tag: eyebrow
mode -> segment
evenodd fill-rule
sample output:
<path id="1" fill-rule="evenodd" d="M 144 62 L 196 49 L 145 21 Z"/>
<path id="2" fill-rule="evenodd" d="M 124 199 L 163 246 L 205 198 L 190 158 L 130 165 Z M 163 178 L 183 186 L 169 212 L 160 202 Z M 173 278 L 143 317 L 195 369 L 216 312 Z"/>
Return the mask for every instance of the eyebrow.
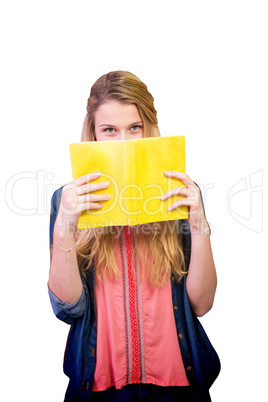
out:
<path id="1" fill-rule="evenodd" d="M 129 125 L 129 127 L 131 127 L 139 124 L 143 124 L 143 122 L 141 121 L 137 122 L 135 122 Z M 102 124 L 100 125 L 98 126 L 100 127 L 104 127 L 102 126 L 109 127 L 115 127 L 115 125 L 107 124 Z"/>

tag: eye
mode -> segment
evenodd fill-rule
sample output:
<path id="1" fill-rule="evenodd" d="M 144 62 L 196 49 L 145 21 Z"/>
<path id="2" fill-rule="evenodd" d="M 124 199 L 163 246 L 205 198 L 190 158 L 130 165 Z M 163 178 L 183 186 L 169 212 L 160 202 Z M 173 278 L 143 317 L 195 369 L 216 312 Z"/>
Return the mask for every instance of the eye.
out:
<path id="1" fill-rule="evenodd" d="M 143 128 L 142 127 L 141 125 L 135 125 L 131 127 L 131 131 L 137 131 Z"/>
<path id="2" fill-rule="evenodd" d="M 115 131 L 115 129 L 111 127 L 107 127 L 109 128 L 104 129 L 104 132 L 110 133 L 114 133 Z"/>

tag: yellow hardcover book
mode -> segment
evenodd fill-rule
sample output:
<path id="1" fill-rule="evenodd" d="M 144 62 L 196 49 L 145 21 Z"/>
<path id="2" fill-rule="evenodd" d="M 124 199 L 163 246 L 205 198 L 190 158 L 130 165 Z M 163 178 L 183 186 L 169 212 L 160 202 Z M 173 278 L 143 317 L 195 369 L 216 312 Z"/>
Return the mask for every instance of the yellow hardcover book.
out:
<path id="1" fill-rule="evenodd" d="M 93 228 L 107 226 L 113 226 L 134 225 L 162 221 L 188 218 L 188 207 L 183 206 L 172 211 L 166 211 L 173 202 L 182 197 L 178 195 L 163 201 L 159 198 L 169 190 L 181 186 L 186 187 L 180 180 L 164 176 L 165 171 L 174 170 L 185 173 L 185 136 L 173 136 L 171 137 L 155 137 L 123 141 L 101 141 L 76 143 L 70 145 L 70 151 L 73 179 L 92 172 L 101 172 L 102 176 L 93 182 L 109 181 L 111 183 L 108 189 L 98 191 L 99 194 L 110 194 L 112 199 L 102 202 L 104 206 L 101 210 L 89 210 L 82 213 L 78 223 L 79 229 Z"/>

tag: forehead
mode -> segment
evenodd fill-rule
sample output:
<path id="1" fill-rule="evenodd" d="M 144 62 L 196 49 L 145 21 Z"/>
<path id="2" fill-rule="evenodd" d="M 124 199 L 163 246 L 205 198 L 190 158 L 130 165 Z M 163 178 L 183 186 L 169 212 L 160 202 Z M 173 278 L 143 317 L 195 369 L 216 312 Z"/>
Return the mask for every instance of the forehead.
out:
<path id="1" fill-rule="evenodd" d="M 125 124 L 130 124 L 138 122 L 143 120 L 142 119 L 135 104 L 128 104 L 122 103 L 118 101 L 111 101 L 101 105 L 97 110 L 95 114 L 95 125 L 97 126 L 100 124 L 108 124 L 113 125 L 120 124 L 124 125 Z"/>

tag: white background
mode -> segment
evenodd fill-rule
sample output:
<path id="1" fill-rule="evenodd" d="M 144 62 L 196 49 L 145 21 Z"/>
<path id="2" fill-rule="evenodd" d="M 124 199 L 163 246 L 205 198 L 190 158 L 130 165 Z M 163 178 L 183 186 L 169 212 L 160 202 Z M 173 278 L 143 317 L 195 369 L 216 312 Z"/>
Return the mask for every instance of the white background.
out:
<path id="1" fill-rule="evenodd" d="M 154 97 L 162 135 L 186 135 L 187 173 L 202 187 L 207 216 L 212 228 L 211 238 L 218 275 L 218 287 L 214 307 L 201 321 L 221 358 L 222 372 L 211 389 L 212 402 L 267 401 L 267 273 L 267 217 L 265 207 L 267 196 L 264 184 L 267 177 L 267 154 L 268 68 L 268 14 L 266 1 L 201 1 L 90 1 L 78 0 L 16 1 L 8 0 L 0 9 L 1 57 L 1 181 L 7 195 L 1 197 L 2 222 L 1 311 L 1 394 L 6 402 L 26 399 L 30 402 L 61 402 L 68 382 L 61 369 L 68 327 L 54 317 L 49 302 L 46 285 L 49 267 L 48 235 L 50 198 L 55 189 L 71 180 L 71 172 L 68 147 L 70 142 L 79 142 L 89 89 L 99 76 L 110 71 L 120 69 L 131 71 L 146 83 Z"/>

